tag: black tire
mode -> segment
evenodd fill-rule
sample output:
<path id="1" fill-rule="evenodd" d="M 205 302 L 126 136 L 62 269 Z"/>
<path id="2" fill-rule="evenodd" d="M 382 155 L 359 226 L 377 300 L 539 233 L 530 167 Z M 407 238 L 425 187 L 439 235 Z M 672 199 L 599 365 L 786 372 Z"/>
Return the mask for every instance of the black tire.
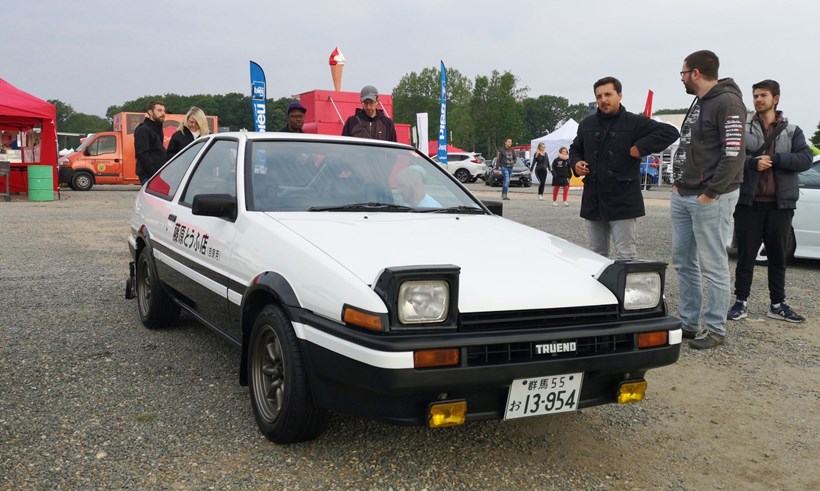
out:
<path id="1" fill-rule="evenodd" d="M 532 186 L 532 182 L 529 180 L 522 180 L 521 182 L 523 187 L 530 187 Z"/>
<path id="2" fill-rule="evenodd" d="M 455 171 L 454 176 L 462 183 L 466 183 L 470 182 L 471 176 L 468 170 L 462 168 Z"/>
<path id="3" fill-rule="evenodd" d="M 93 177 L 89 172 L 83 171 L 78 171 L 72 176 L 70 185 L 74 190 L 79 191 L 87 191 L 91 189 L 94 185 L 94 181 Z"/>
<path id="4" fill-rule="evenodd" d="M 298 342 L 289 319 L 281 309 L 273 305 L 268 305 L 259 314 L 254 323 L 248 347 L 247 366 L 250 397 L 255 418 L 260 432 L 271 441 L 278 444 L 294 443 L 311 440 L 319 436 L 326 428 L 330 415 L 330 411 L 318 409 L 314 406 Z"/>
<path id="5" fill-rule="evenodd" d="M 180 308 L 171 298 L 164 289 L 155 272 L 153 258 L 147 247 L 140 252 L 137 262 L 136 279 L 136 294 L 139 317 L 144 326 L 150 329 L 158 329 L 170 326 L 178 320 L 180 313 Z"/>

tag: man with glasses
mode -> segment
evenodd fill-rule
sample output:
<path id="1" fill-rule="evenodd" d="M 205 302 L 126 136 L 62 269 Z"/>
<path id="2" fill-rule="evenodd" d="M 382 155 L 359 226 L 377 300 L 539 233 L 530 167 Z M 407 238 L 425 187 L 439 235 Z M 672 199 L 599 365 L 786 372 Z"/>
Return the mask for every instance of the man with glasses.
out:
<path id="1" fill-rule="evenodd" d="M 397 142 L 397 137 L 393 121 L 387 117 L 382 109 L 378 109 L 379 102 L 377 89 L 373 86 L 367 85 L 360 92 L 362 108 L 356 110 L 356 113 L 348 118 L 342 130 L 342 136 L 348 136 Z"/>
<path id="2" fill-rule="evenodd" d="M 685 150 L 685 160 L 675 162 L 673 187 L 670 206 L 673 231 L 673 266 L 678 275 L 680 290 L 678 308 L 683 327 L 683 337 L 690 338 L 689 346 L 696 349 L 714 348 L 724 343 L 726 334 L 725 327 L 730 296 L 730 278 L 728 261 L 726 232 L 733 207 L 739 197 L 739 187 L 743 179 L 743 166 L 745 157 L 744 132 L 746 113 L 740 89 L 731 78 L 718 79 L 719 59 L 712 51 L 702 50 L 685 57 L 680 74 L 681 80 L 687 93 L 696 96 L 681 127 L 680 147 Z M 703 306 L 702 277 L 706 279 L 706 306 Z M 701 327 L 701 312 L 703 307 L 703 327 Z"/>
<path id="3" fill-rule="evenodd" d="M 287 106 L 286 115 L 286 125 L 278 131 L 282 132 L 303 133 L 304 118 L 307 111 L 305 107 L 298 102 L 293 102 Z"/>

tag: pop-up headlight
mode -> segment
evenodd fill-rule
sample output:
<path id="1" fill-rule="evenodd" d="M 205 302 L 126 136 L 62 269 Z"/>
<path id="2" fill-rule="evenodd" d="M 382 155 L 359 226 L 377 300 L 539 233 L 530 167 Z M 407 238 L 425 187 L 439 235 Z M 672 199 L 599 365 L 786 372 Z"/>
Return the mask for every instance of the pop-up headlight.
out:
<path id="1" fill-rule="evenodd" d="M 399 322 L 403 324 L 436 323 L 442 322 L 447 318 L 449 303 L 449 287 L 446 281 L 438 280 L 429 280 L 425 281 L 406 281 L 400 285 L 399 292 L 397 310 Z"/>
<path id="2" fill-rule="evenodd" d="M 636 273 L 628 273 L 626 277 L 626 282 L 624 294 L 624 310 L 639 310 L 657 307 L 660 300 L 662 289 L 660 275 L 656 272 L 638 272 Z"/>

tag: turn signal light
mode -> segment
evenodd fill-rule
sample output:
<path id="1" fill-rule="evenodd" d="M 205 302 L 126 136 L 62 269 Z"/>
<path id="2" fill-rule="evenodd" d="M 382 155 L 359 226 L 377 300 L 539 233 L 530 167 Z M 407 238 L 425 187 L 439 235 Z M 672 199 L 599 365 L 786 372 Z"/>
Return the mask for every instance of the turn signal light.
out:
<path id="1" fill-rule="evenodd" d="M 459 351 L 456 347 L 451 349 L 433 349 L 414 351 L 414 368 L 423 368 L 449 366 L 456 366 L 459 362 Z"/>
<path id="2" fill-rule="evenodd" d="M 364 312 L 348 306 L 344 308 L 343 318 L 344 322 L 375 331 L 382 331 L 382 326 L 381 317 L 375 314 Z"/>
<path id="3" fill-rule="evenodd" d="M 467 405 L 465 400 L 459 401 L 451 401 L 439 403 L 434 403 L 430 405 L 428 419 L 428 426 L 431 428 L 438 428 L 462 425 L 466 422 L 466 415 Z"/>
<path id="4" fill-rule="evenodd" d="M 667 345 L 668 339 L 668 331 L 659 331 L 657 332 L 641 333 L 638 337 L 638 348 L 641 349 L 652 347 Z"/>
<path id="5" fill-rule="evenodd" d="M 638 381 L 633 381 L 621 383 L 619 387 L 617 403 L 622 404 L 626 404 L 639 402 L 643 400 L 645 396 L 645 392 L 648 385 L 646 380 L 640 380 Z"/>

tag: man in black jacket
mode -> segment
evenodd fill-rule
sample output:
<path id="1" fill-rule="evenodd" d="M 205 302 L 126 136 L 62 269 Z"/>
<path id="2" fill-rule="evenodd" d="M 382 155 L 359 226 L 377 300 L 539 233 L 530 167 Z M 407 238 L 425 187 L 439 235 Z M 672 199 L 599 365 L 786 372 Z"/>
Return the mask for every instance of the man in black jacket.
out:
<path id="1" fill-rule="evenodd" d="M 764 80 L 753 85 L 753 95 L 755 114 L 750 122 L 746 122 L 746 155 L 739 199 L 734 214 L 734 226 L 737 243 L 738 259 L 735 274 L 735 288 L 736 302 L 728 312 L 727 319 L 738 320 L 747 316 L 747 300 L 750 294 L 757 251 L 762 241 L 766 249 L 768 262 L 768 284 L 771 305 L 767 313 L 768 317 L 793 323 L 802 323 L 805 319 L 785 303 L 785 281 L 787 240 L 791 232 L 791 224 L 799 194 L 797 174 L 810 168 L 812 160 L 812 155 L 801 129 L 795 125 L 790 125 L 781 112 L 776 110 L 780 95 L 779 83 L 773 80 Z"/>
<path id="2" fill-rule="evenodd" d="M 596 113 L 583 119 L 579 125 L 576 137 L 570 147 L 570 167 L 577 176 L 585 176 L 580 215 L 586 222 L 590 250 L 605 256 L 609 255 L 610 238 L 614 242 L 617 260 L 637 259 L 636 230 L 637 217 L 644 216 L 645 211 L 641 187 L 640 162 L 643 156 L 662 151 L 674 142 L 679 136 L 678 130 L 671 125 L 655 121 L 645 116 L 628 112 L 621 104 L 622 84 L 615 77 L 605 77 L 594 83 L 594 90 L 598 108 Z"/>
<path id="3" fill-rule="evenodd" d="M 377 90 L 374 86 L 368 85 L 363 88 L 360 93 L 362 105 L 362 108 L 356 110 L 355 114 L 347 119 L 342 131 L 342 136 L 348 136 L 397 142 L 397 136 L 393 121 L 386 115 L 382 109 L 377 109 L 379 103 Z"/>
<path id="4" fill-rule="evenodd" d="M 166 150 L 163 144 L 164 137 L 163 132 L 163 124 L 166 112 L 164 102 L 160 101 L 151 101 L 147 107 L 147 115 L 143 122 L 136 127 L 134 133 L 134 141 L 136 161 L 136 172 L 142 185 L 156 173 L 167 161 Z"/>
<path id="5" fill-rule="evenodd" d="M 304 124 L 305 115 L 307 110 L 303 105 L 298 102 L 293 102 L 288 105 L 286 111 L 286 116 L 287 120 L 285 126 L 279 130 L 280 132 L 303 133 L 302 128 Z"/>

